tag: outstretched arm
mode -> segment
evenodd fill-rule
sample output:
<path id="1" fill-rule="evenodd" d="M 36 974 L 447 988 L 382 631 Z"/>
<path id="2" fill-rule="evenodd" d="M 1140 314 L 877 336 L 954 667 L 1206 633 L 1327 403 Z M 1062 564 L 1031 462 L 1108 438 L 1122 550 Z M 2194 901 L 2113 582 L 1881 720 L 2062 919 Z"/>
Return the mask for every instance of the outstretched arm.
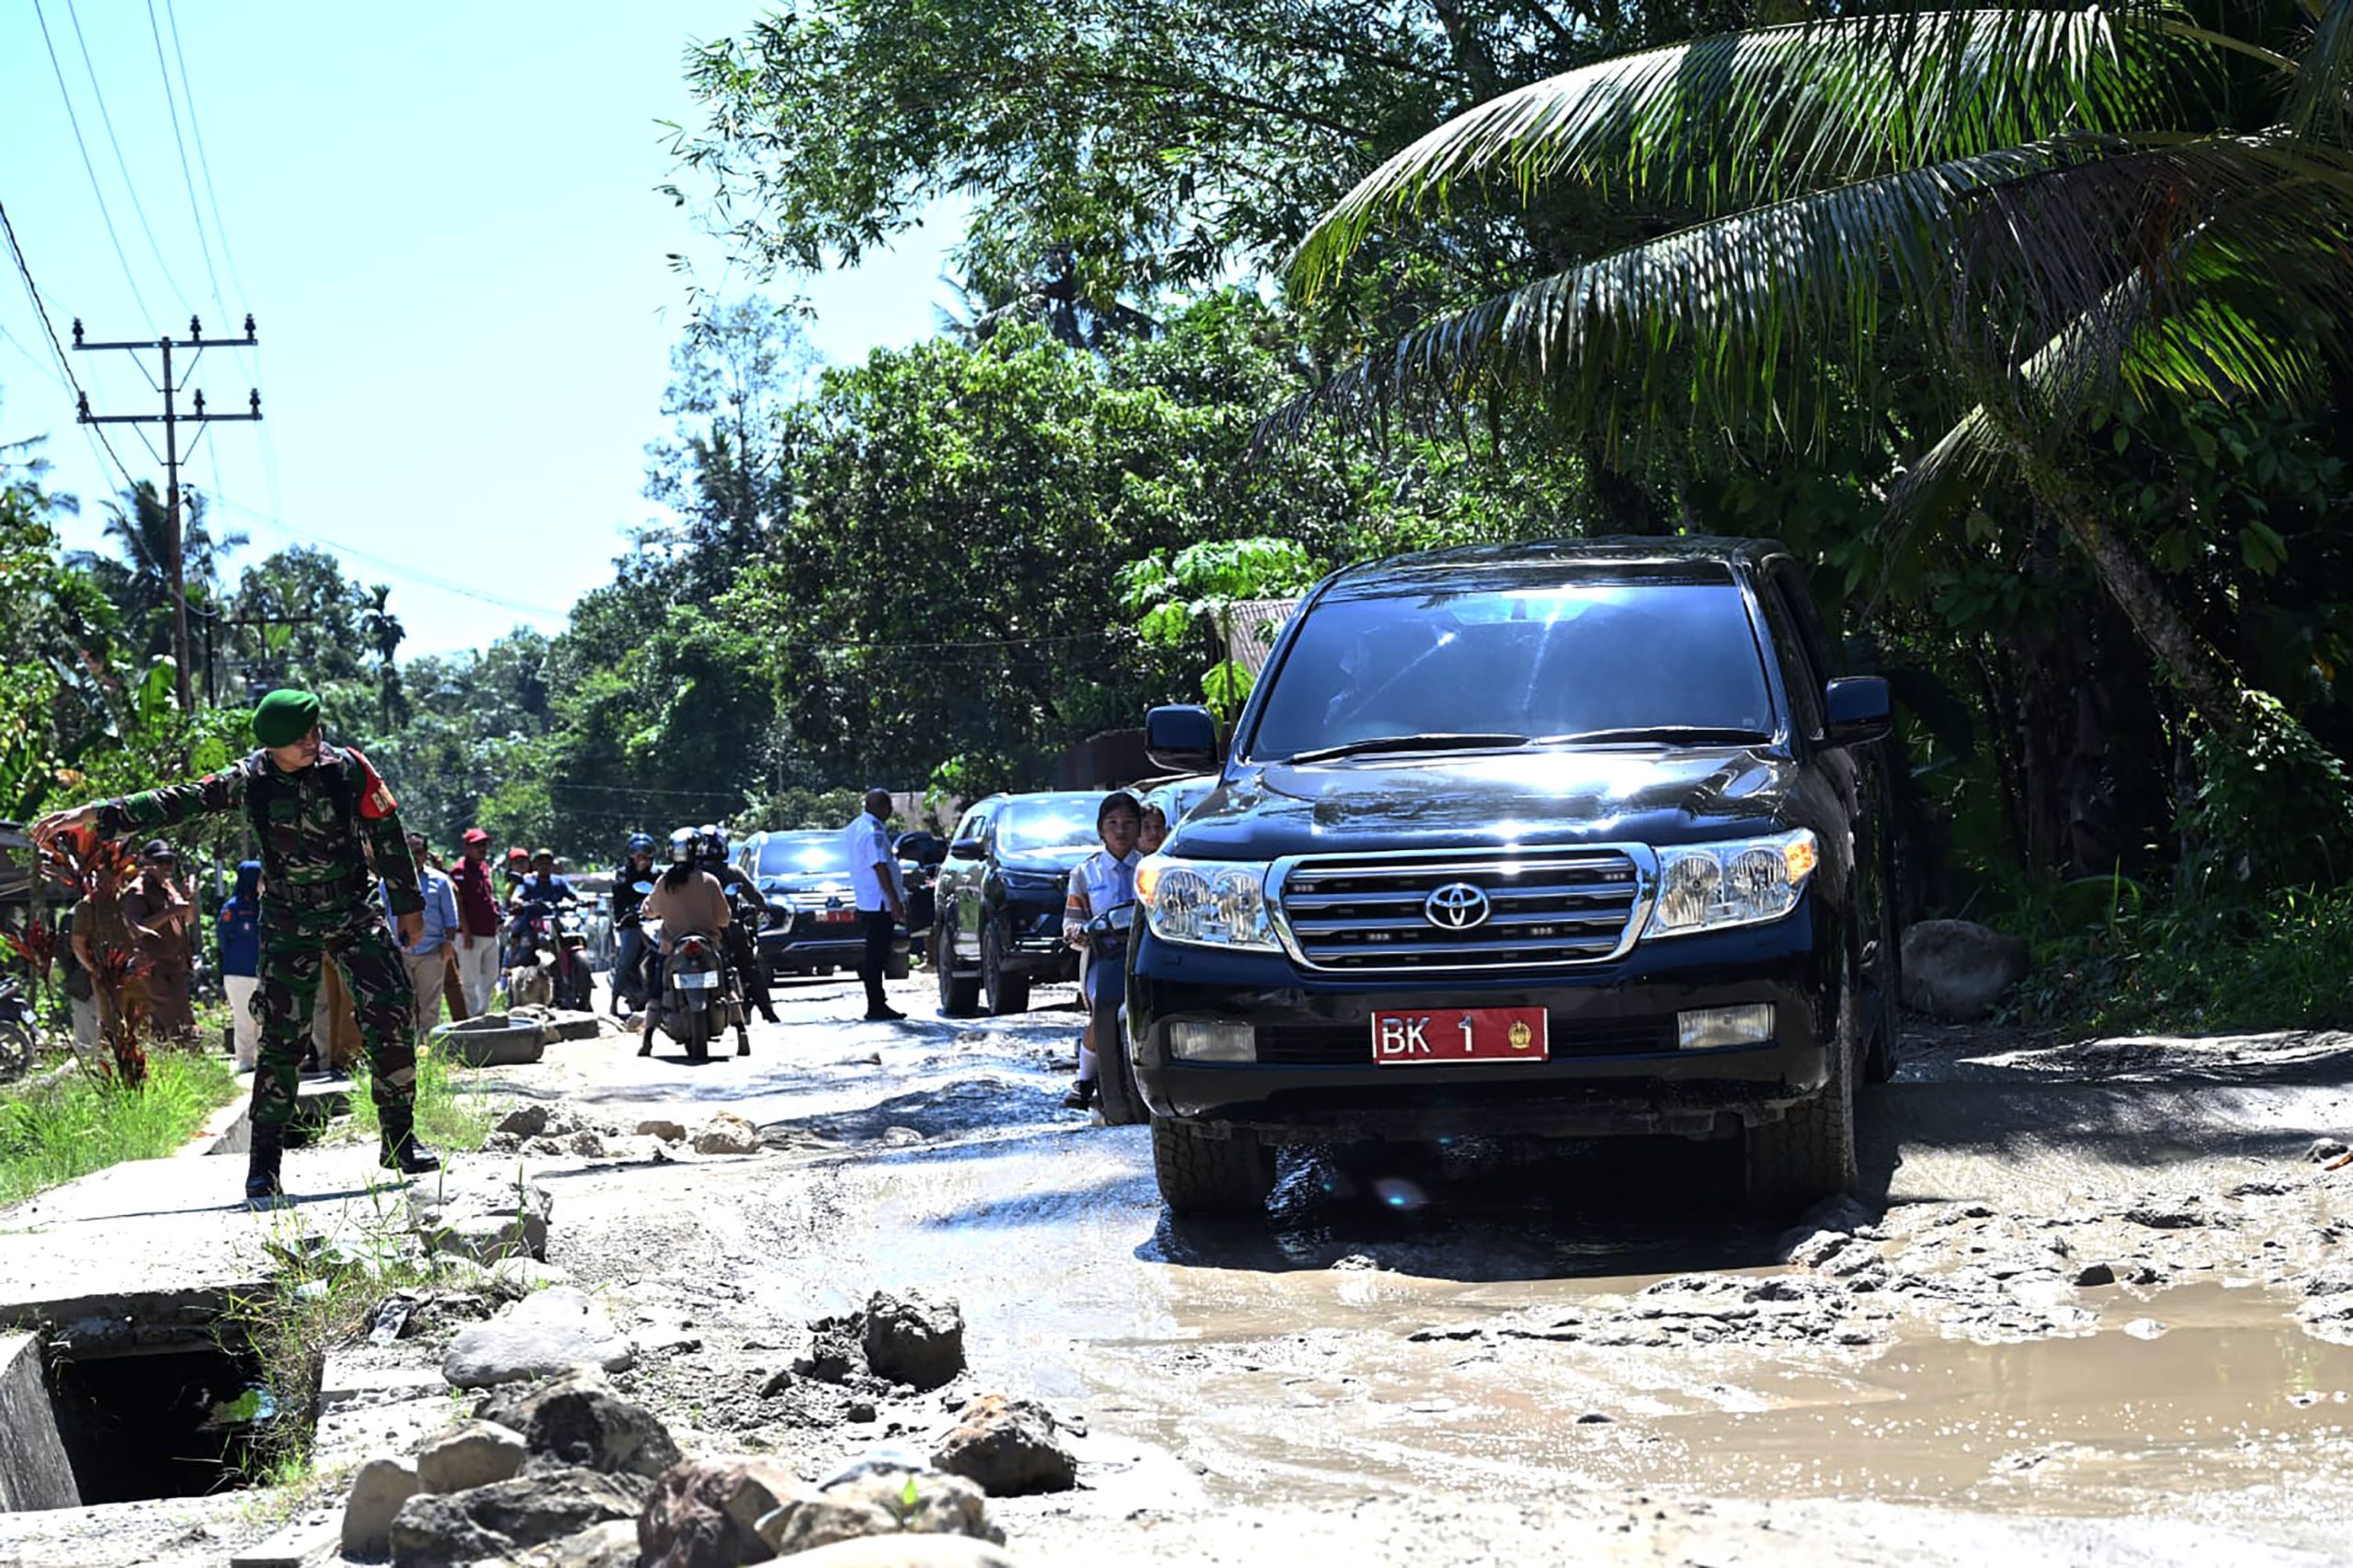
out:
<path id="1" fill-rule="evenodd" d="M 196 818 L 232 812 L 243 803 L 247 776 L 244 767 L 233 767 L 199 778 L 48 814 L 37 820 L 30 832 L 36 842 L 45 846 L 68 828 L 93 827 L 109 838 L 135 832 L 149 832 L 182 824 Z"/>

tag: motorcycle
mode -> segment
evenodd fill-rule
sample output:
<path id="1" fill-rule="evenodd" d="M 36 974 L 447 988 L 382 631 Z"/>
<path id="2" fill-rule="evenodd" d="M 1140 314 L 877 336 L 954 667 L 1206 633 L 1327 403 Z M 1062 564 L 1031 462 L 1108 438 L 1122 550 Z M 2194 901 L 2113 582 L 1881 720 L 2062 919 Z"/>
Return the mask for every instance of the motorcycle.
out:
<path id="1" fill-rule="evenodd" d="M 747 1013 L 732 962 L 718 937 L 706 932 L 688 932 L 678 937 L 671 953 L 661 963 L 663 996 L 659 1025 L 664 1033 L 682 1046 L 690 1061 L 707 1061 L 710 1041 L 722 1030 L 732 1028 L 736 1033 L 736 1055 L 749 1055 Z M 660 922 L 646 922 L 647 940 L 658 949 L 661 934 Z"/>
<path id="2" fill-rule="evenodd" d="M 1148 1118 L 1136 1085 L 1124 1036 L 1125 968 L 1130 938 L 1138 905 L 1130 902 L 1094 915 L 1084 926 L 1088 954 L 1086 970 L 1096 994 L 1091 1005 L 1092 1032 L 1097 1061 L 1098 1090 L 1102 1118 L 1108 1125 L 1138 1124 Z"/>
<path id="3" fill-rule="evenodd" d="M 530 901 L 524 905 L 523 931 L 516 945 L 517 954 L 530 956 L 509 970 L 507 989 L 510 1004 L 544 1000 L 562 1009 L 585 1012 L 591 1007 L 592 981 L 585 935 L 572 913 L 574 903 Z"/>
<path id="4" fill-rule="evenodd" d="M 0 975 L 0 1082 L 13 1081 L 31 1071 L 37 1050 L 34 1005 L 15 977 Z"/>

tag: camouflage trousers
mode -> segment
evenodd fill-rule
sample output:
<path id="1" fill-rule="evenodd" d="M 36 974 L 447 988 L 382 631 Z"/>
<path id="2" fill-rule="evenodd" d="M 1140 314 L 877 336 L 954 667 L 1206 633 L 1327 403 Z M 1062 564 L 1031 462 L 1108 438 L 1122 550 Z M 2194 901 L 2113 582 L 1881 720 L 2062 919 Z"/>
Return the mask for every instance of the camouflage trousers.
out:
<path id="1" fill-rule="evenodd" d="M 407 1117 L 415 1097 L 415 1061 L 412 1032 L 414 1005 L 409 977 L 380 909 L 372 902 L 328 916 L 315 912 L 275 923 L 266 908 L 260 930 L 259 982 L 254 1003 L 261 1035 L 251 1106 L 256 1126 L 285 1126 L 296 1110 L 300 1065 L 308 1046 L 314 1003 L 326 960 L 336 963 L 354 1003 L 380 1122 L 388 1128 Z"/>

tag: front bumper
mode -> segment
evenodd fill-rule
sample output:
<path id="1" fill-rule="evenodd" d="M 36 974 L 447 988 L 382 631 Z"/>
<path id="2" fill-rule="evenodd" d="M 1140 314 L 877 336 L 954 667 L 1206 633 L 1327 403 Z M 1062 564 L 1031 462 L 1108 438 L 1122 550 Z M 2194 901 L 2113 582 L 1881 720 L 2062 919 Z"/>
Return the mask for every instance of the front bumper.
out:
<path id="1" fill-rule="evenodd" d="M 1059 903 L 1041 904 L 1025 899 L 1007 901 L 997 912 L 1002 957 L 1007 969 L 1036 981 L 1068 982 L 1076 979 L 1077 957 L 1063 937 L 1063 906 Z"/>
<path id="2" fill-rule="evenodd" d="M 864 939 L 858 922 L 821 922 L 814 911 L 797 911 L 790 923 L 764 927 L 756 937 L 756 949 L 765 965 L 771 971 L 804 969 L 825 965 L 854 967 L 864 959 Z M 893 950 L 905 951 L 909 942 L 904 927 L 894 926 L 892 939 Z"/>
<path id="3" fill-rule="evenodd" d="M 1127 991 L 1129 1049 L 1143 1100 L 1159 1117 L 1248 1129 L 1295 1142 L 1510 1134 L 1571 1138 L 1639 1132 L 1714 1137 L 1773 1119 L 1820 1091 L 1827 1077 L 1827 1028 L 1837 1013 L 1832 945 L 1810 896 L 1788 917 L 1763 926 L 1639 943 L 1617 961 L 1530 974 L 1373 977 L 1306 972 L 1284 954 L 1236 953 L 1165 942 L 1143 932 L 1134 947 Z M 1382 1067 L 1372 1062 L 1371 1014 L 1387 1008 L 1541 1006 L 1549 1016 L 1550 1059 Z M 1774 1038 L 1767 1043 L 1702 1051 L 1677 1050 L 1677 1013 L 1760 1001 L 1774 1005 Z M 1168 1048 L 1170 1026 L 1184 1019 L 1250 1025 L 1260 1059 L 1247 1063 L 1176 1059 Z"/>

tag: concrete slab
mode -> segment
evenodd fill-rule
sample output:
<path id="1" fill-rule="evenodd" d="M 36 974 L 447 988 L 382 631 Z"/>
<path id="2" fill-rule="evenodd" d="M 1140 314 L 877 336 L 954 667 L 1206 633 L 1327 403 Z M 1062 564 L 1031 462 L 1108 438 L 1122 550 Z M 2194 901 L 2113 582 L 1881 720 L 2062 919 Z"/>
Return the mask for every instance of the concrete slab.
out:
<path id="1" fill-rule="evenodd" d="M 283 1181 L 295 1200 L 283 1210 L 255 1212 L 242 1202 L 243 1161 L 168 1158 L 115 1165 L 0 1211 L 0 1327 L 51 1326 L 76 1354 L 107 1353 L 209 1339 L 208 1328 L 234 1294 L 259 1290 L 274 1272 L 267 1244 L 298 1231 L 354 1239 L 405 1210 L 397 1192 L 387 1193 L 372 1146 L 342 1145 L 289 1152 Z"/>
<path id="2" fill-rule="evenodd" d="M 28 1333 L 0 1336 L 0 1511 L 11 1512 L 78 1507 L 83 1501 L 57 1429 L 39 1339 Z"/>
<path id="3" fill-rule="evenodd" d="M 340 1551 L 339 1521 L 305 1518 L 290 1524 L 260 1542 L 233 1552 L 229 1559 L 230 1568 L 311 1568 L 312 1564 L 323 1563 Z"/>

